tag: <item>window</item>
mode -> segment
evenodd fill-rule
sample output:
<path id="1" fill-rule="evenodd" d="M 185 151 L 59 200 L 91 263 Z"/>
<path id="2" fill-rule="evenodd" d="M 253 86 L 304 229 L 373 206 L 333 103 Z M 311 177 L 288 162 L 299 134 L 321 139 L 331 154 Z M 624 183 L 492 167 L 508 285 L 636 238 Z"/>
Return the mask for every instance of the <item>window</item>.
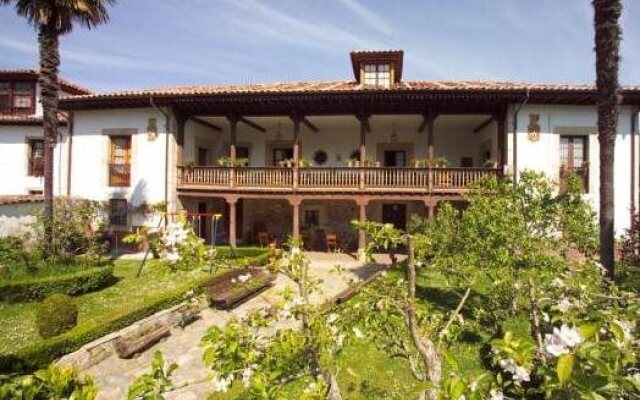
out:
<path id="1" fill-rule="evenodd" d="M 127 211 L 128 205 L 126 199 L 110 199 L 109 204 L 109 221 L 111 225 L 122 226 L 127 226 Z"/>
<path id="2" fill-rule="evenodd" d="M 304 219 L 303 219 L 305 228 L 306 227 L 315 227 L 319 226 L 319 223 L 320 219 L 319 214 L 320 214 L 318 209 L 309 209 L 304 211 Z"/>
<path id="3" fill-rule="evenodd" d="M 370 86 L 377 86 L 387 88 L 391 87 L 391 71 L 390 64 L 364 64 L 364 84 Z"/>
<path id="4" fill-rule="evenodd" d="M 560 173 L 560 185 L 563 186 L 566 178 L 573 173 L 577 174 L 581 178 L 585 192 L 588 192 L 588 154 L 587 150 L 588 136 L 583 136 L 564 135 L 560 137 L 560 156 L 561 160 Z"/>
<path id="5" fill-rule="evenodd" d="M 29 139 L 28 142 L 28 175 L 31 176 L 39 177 L 43 176 L 44 172 L 44 140 L 40 139 Z"/>
<path id="6" fill-rule="evenodd" d="M 32 82 L 0 82 L 0 111 L 7 113 L 31 113 L 35 112 L 34 102 L 35 94 L 35 84 Z"/>
<path id="7" fill-rule="evenodd" d="M 130 185 L 131 136 L 110 136 L 110 143 L 109 172 L 109 186 L 125 187 Z"/>
<path id="8" fill-rule="evenodd" d="M 245 146 L 237 146 L 236 151 L 236 159 L 245 159 L 249 160 L 250 156 L 250 154 L 249 147 Z"/>

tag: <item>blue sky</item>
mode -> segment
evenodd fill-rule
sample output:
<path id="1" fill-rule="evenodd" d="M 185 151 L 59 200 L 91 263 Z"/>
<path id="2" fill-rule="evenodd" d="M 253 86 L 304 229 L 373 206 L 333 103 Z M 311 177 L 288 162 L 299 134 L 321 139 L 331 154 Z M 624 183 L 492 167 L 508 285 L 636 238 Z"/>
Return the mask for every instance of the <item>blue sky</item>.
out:
<path id="1" fill-rule="evenodd" d="M 111 23 L 91 31 L 78 28 L 62 40 L 62 72 L 65 77 L 97 90 L 197 84 L 244 83 L 302 80 L 348 79 L 352 76 L 348 56 L 350 49 L 405 49 L 404 79 L 501 79 L 542 82 L 589 83 L 595 81 L 591 0 L 223 0 L 121 0 L 111 10 Z M 9 7 L 0 7 L 0 68 L 37 67 L 36 32 Z M 621 81 L 626 84 L 640 84 L 640 0 L 624 0 Z"/>

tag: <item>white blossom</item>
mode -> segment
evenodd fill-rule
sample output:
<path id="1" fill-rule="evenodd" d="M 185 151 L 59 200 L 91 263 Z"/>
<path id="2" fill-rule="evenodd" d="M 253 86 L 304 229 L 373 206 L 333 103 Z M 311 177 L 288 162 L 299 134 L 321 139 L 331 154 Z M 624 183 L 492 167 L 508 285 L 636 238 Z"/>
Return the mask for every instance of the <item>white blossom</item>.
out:
<path id="1" fill-rule="evenodd" d="M 563 313 L 565 313 L 572 309 L 577 307 L 577 305 L 566 297 L 562 297 L 558 304 L 558 309 Z"/>
<path id="2" fill-rule="evenodd" d="M 248 281 L 251 277 L 251 273 L 247 273 L 246 275 L 240 275 L 238 276 L 238 280 L 240 283 L 244 283 Z"/>
<path id="3" fill-rule="evenodd" d="M 224 376 L 215 376 L 213 379 L 213 388 L 214 392 L 227 392 L 232 382 L 232 376 L 229 376 L 225 378 Z"/>
<path id="4" fill-rule="evenodd" d="M 614 323 L 615 323 L 620 327 L 623 332 L 625 340 L 629 341 L 633 339 L 633 329 L 634 327 L 632 322 L 630 321 L 623 321 L 615 320 Z"/>
<path id="5" fill-rule="evenodd" d="M 244 387 L 247 388 L 249 387 L 250 381 L 256 367 L 255 365 L 251 365 L 249 366 L 243 370 L 242 375 L 242 382 Z"/>
<path id="6" fill-rule="evenodd" d="M 511 357 L 506 359 L 500 360 L 499 364 L 501 368 L 507 372 L 511 373 L 516 380 L 520 383 L 524 382 L 528 382 L 530 379 L 530 371 L 523 367 L 518 365 Z"/>
<path id="7" fill-rule="evenodd" d="M 165 258 L 169 261 L 173 263 L 177 262 L 180 258 L 180 256 L 178 252 L 167 252 L 165 256 Z"/>
<path id="8" fill-rule="evenodd" d="M 356 338 L 361 340 L 365 337 L 362 331 L 357 327 L 353 327 L 352 329 Z"/>
<path id="9" fill-rule="evenodd" d="M 326 320 L 326 321 L 328 324 L 332 324 L 338 319 L 338 315 L 336 313 L 332 313 L 330 314 L 329 314 Z"/>
<path id="10" fill-rule="evenodd" d="M 497 390 L 493 389 L 490 392 L 490 400 L 504 400 L 505 398 L 504 393 L 503 395 L 502 391 Z"/>
<path id="11" fill-rule="evenodd" d="M 567 325 L 563 324 L 560 329 L 553 327 L 553 334 L 545 334 L 545 350 L 551 355 L 556 357 L 565 354 L 569 353 L 570 349 L 582 342 L 582 338 L 578 329 L 568 327 Z"/>

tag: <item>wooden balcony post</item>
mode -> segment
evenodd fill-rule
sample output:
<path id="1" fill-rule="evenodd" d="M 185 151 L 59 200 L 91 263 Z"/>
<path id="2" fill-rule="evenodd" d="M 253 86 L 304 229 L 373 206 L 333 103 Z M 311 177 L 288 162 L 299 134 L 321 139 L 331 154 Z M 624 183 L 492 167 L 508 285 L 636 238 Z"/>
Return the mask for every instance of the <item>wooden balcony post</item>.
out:
<path id="1" fill-rule="evenodd" d="M 500 110 L 495 114 L 497 125 L 497 163 L 498 167 L 504 171 L 504 167 L 507 162 L 506 155 L 506 142 L 507 138 L 506 127 L 506 111 Z"/>
<path id="2" fill-rule="evenodd" d="M 437 114 L 431 110 L 427 110 L 423 115 L 424 119 L 424 127 L 426 131 L 427 137 L 427 156 L 429 160 L 435 158 L 434 137 L 434 124 L 436 117 L 437 119 Z"/>
<path id="3" fill-rule="evenodd" d="M 298 198 L 289 198 L 288 200 L 291 205 L 293 209 L 292 234 L 293 238 L 297 240 L 300 238 L 300 222 L 299 207 L 302 201 Z"/>
<path id="4" fill-rule="evenodd" d="M 366 235 L 364 231 L 360 230 L 358 232 L 358 256 L 360 260 L 364 261 L 365 256 L 366 240 Z M 359 208 L 359 222 L 364 222 L 366 219 L 366 207 L 370 199 L 358 199 L 357 204 Z"/>
<path id="5" fill-rule="evenodd" d="M 370 131 L 369 120 L 369 114 L 361 113 L 357 115 L 360 124 L 360 144 L 359 148 L 360 158 L 359 164 L 360 172 L 359 177 L 360 189 L 365 189 L 365 172 L 364 167 L 366 159 L 366 132 Z"/>
<path id="6" fill-rule="evenodd" d="M 237 135 L 237 125 L 240 119 L 239 115 L 231 114 L 227 117 L 230 124 L 230 138 L 229 153 L 229 157 L 232 163 L 232 167 L 230 173 L 230 187 L 235 187 L 236 181 L 236 176 L 235 163 L 236 157 Z"/>
<path id="7" fill-rule="evenodd" d="M 293 186 L 294 190 L 298 188 L 299 174 L 300 148 L 299 143 L 300 129 L 300 125 L 302 118 L 302 116 L 298 114 L 293 114 L 291 118 L 293 122 L 293 157 L 294 161 L 293 166 Z"/>
<path id="8" fill-rule="evenodd" d="M 229 197 L 225 199 L 229 206 L 229 244 L 232 248 L 236 248 L 236 241 L 237 223 L 236 219 L 237 215 L 236 206 L 238 198 L 234 197 Z"/>
<path id="9" fill-rule="evenodd" d="M 185 128 L 186 122 L 188 118 L 184 115 L 174 110 L 176 121 L 176 165 L 181 166 L 184 164 L 183 155 L 184 148 Z"/>

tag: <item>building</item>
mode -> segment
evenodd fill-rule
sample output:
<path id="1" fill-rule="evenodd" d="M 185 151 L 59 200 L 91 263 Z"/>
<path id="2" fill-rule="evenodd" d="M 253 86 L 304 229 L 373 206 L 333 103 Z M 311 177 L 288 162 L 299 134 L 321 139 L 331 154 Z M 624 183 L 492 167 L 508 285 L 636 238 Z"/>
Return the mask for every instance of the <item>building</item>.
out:
<path id="1" fill-rule="evenodd" d="M 0 196 L 10 195 L 14 202 L 17 195 L 38 195 L 43 193 L 43 163 L 44 149 L 42 108 L 39 97 L 38 82 L 38 72 L 34 70 L 0 70 L 0 176 L 2 180 L 0 187 Z M 55 152 L 55 179 L 58 184 L 54 185 L 55 194 L 64 194 L 60 180 L 64 178 L 64 147 L 59 145 Z M 91 94 L 89 90 L 67 81 L 60 80 L 61 95 L 82 95 Z M 60 115 L 61 135 L 65 136 L 68 126 L 66 116 Z"/>
<path id="2" fill-rule="evenodd" d="M 405 227 L 411 215 L 432 216 L 441 201 L 461 202 L 469 184 L 486 175 L 516 174 L 525 169 L 535 169 L 560 182 L 570 170 L 583 176 L 586 197 L 598 208 L 598 148 L 596 125 L 595 90 L 594 86 L 478 81 L 403 81 L 403 51 L 357 51 L 350 53 L 354 80 L 238 85 L 175 87 L 94 94 L 72 94 L 60 102 L 72 122 L 68 134 L 62 138 L 61 193 L 111 202 L 111 224 L 125 229 L 150 222 L 144 211 L 149 203 L 166 202 L 170 211 L 185 210 L 191 214 L 199 234 L 211 241 L 213 214 L 222 213 L 221 238 L 234 245 L 301 235 L 310 248 L 323 248 L 334 237 L 345 250 L 362 249 L 366 239 L 351 228 L 350 220 L 368 218 Z M 637 207 L 638 155 L 637 131 L 640 87 L 624 87 L 616 147 L 616 227 L 619 233 L 629 225 L 630 207 Z"/>

